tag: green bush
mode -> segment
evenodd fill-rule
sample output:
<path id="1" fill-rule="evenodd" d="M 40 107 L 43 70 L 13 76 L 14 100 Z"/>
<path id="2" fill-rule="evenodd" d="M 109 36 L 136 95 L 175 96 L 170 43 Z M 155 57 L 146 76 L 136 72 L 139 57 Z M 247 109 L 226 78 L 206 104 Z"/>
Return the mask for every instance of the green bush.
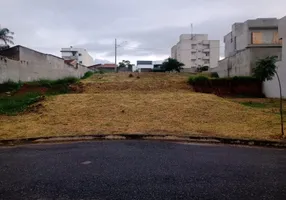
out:
<path id="1" fill-rule="evenodd" d="M 211 72 L 210 75 L 211 78 L 219 78 L 219 76 L 217 72 Z"/>
<path id="2" fill-rule="evenodd" d="M 188 79 L 189 84 L 194 85 L 198 84 L 200 85 L 204 85 L 208 83 L 209 82 L 209 78 L 205 76 L 193 76 L 189 77 L 189 81 Z"/>
<path id="3" fill-rule="evenodd" d="M 15 82 L 8 80 L 10 81 L 5 82 L 1 84 L 0 85 L 0 93 L 11 91 L 15 91 L 19 89 L 20 89 L 23 84 L 22 82 Z"/>
<path id="4" fill-rule="evenodd" d="M 41 96 L 41 94 L 39 93 L 29 93 L 24 95 L 18 96 L 10 96 L 0 97 L 0 114 L 13 115 L 17 114 L 16 113 L 24 111 L 28 106 L 36 102 L 38 102 Z"/>
<path id="5" fill-rule="evenodd" d="M 86 79 L 92 76 L 94 73 L 90 71 L 88 71 L 88 73 L 87 71 L 81 79 Z"/>
<path id="6" fill-rule="evenodd" d="M 236 76 L 232 78 L 230 78 L 234 81 L 249 82 L 255 81 L 259 81 L 257 78 L 249 76 Z"/>

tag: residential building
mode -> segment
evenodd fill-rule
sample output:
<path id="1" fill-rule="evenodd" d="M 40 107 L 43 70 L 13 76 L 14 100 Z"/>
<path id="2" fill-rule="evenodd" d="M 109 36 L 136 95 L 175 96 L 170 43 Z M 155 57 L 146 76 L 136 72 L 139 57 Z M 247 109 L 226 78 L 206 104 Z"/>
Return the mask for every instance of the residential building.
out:
<path id="1" fill-rule="evenodd" d="M 75 60 L 80 64 L 84 65 L 85 66 L 90 66 L 94 64 L 94 60 L 93 59 L 88 53 L 86 49 L 80 48 L 75 48 L 71 46 L 70 48 L 63 48 L 61 49 L 62 57 L 63 59 L 68 60 Z"/>
<path id="2" fill-rule="evenodd" d="M 277 67 L 277 72 L 279 76 L 282 88 L 282 95 L 285 99 L 286 97 L 286 16 L 278 21 L 278 32 L 279 40 L 282 44 L 282 52 L 281 61 L 276 63 Z M 276 74 L 271 81 L 267 81 L 263 83 L 263 91 L 266 96 L 266 97 L 273 98 L 279 98 L 280 96 L 279 85 L 278 80 Z"/>
<path id="3" fill-rule="evenodd" d="M 115 72 L 116 65 L 111 63 L 107 63 L 109 64 L 96 64 L 88 67 L 90 70 L 95 71 L 111 72 Z"/>
<path id="4" fill-rule="evenodd" d="M 180 37 L 180 41 L 174 46 L 172 47 L 171 52 L 171 58 L 177 59 L 178 61 L 183 63 L 185 65 L 184 67 L 184 71 L 193 71 L 198 67 L 207 66 L 211 68 L 217 67 L 219 59 L 220 51 L 220 41 L 218 40 L 209 40 L 207 34 L 182 34 Z"/>
<path id="5" fill-rule="evenodd" d="M 281 57 L 282 47 L 281 41 L 279 40 L 278 33 L 278 19 L 274 18 L 259 18 L 257 19 L 248 20 L 243 23 L 237 23 L 233 24 L 231 32 L 227 34 L 224 38 L 225 48 L 225 59 L 219 61 L 218 67 L 212 69 L 210 70 L 214 72 L 218 72 L 220 77 L 243 76 L 248 76 L 252 74 L 252 70 L 256 65 L 256 60 L 270 56 L 276 56 Z"/>
<path id="6" fill-rule="evenodd" d="M 162 61 L 137 61 L 137 65 L 135 67 L 134 65 L 133 71 L 146 72 L 150 72 L 154 70 L 152 69 L 159 69 L 161 67 L 162 63 Z"/>
<path id="7" fill-rule="evenodd" d="M 153 69 L 154 68 L 153 61 L 137 61 L 137 64 L 136 69 L 140 72 L 151 72 Z"/>

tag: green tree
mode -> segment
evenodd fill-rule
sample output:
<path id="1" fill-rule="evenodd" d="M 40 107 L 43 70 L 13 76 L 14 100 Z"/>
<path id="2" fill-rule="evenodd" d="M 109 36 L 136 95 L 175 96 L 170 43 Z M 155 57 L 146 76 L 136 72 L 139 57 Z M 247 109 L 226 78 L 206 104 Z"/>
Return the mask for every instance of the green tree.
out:
<path id="1" fill-rule="evenodd" d="M 172 58 L 169 58 L 165 60 L 162 64 L 161 68 L 164 69 L 164 70 L 169 72 L 174 71 L 180 72 L 183 68 L 184 64 L 178 61 L 177 60 Z"/>
<path id="2" fill-rule="evenodd" d="M 118 68 L 127 68 L 132 71 L 132 66 L 133 66 L 129 60 L 122 60 L 122 62 L 119 62 L 119 64 Z"/>
<path id="3" fill-rule="evenodd" d="M 262 81 L 272 80 L 275 75 L 277 76 L 279 86 L 280 96 L 280 109 L 281 127 L 281 131 L 282 137 L 284 137 L 284 133 L 283 114 L 283 101 L 281 84 L 279 74 L 278 76 L 276 63 L 277 61 L 277 56 L 269 56 L 263 59 L 259 59 L 256 63 L 256 66 L 253 71 L 253 73 L 254 77 L 255 77 Z"/>
<path id="4" fill-rule="evenodd" d="M 10 44 L 14 44 L 13 39 L 14 39 L 12 35 L 14 34 L 14 33 L 10 31 L 10 30 L 6 28 L 2 28 L 1 30 L 0 28 L 0 40 L 2 40 L 5 44 L 6 45 Z"/>

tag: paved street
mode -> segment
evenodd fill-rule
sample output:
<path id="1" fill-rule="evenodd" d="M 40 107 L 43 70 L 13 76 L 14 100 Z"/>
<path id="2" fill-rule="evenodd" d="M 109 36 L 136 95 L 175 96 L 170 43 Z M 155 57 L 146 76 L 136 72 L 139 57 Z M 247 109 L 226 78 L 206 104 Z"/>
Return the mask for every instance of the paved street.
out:
<path id="1" fill-rule="evenodd" d="M 153 199 L 247 199 L 286 199 L 286 150 L 276 149 L 208 145 L 188 144 L 181 144 L 165 142 L 131 141 L 98 141 L 92 142 L 65 144 L 55 144 L 33 145 L 14 147 L 0 147 L 0 199 L 63 199 L 144 199 L 148 200 Z"/>

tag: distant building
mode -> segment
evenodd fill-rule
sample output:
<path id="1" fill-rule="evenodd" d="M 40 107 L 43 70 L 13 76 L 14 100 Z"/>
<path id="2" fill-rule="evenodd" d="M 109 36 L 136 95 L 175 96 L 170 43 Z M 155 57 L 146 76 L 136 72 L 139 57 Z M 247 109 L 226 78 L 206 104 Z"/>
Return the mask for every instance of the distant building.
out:
<path id="1" fill-rule="evenodd" d="M 90 70 L 95 71 L 111 72 L 115 72 L 116 65 L 114 64 L 108 63 L 110 64 L 96 64 L 88 67 Z"/>
<path id="2" fill-rule="evenodd" d="M 177 59 L 178 61 L 183 63 L 185 66 L 183 67 L 185 72 L 186 71 L 193 71 L 193 69 L 198 67 L 207 66 L 211 68 L 216 67 L 217 67 L 219 59 L 220 49 L 220 41 L 218 40 L 208 40 L 208 35 L 206 34 L 182 34 L 180 37 L 180 41 L 175 45 L 172 47 L 171 52 L 171 58 Z"/>
<path id="3" fill-rule="evenodd" d="M 231 32 L 227 34 L 224 38 L 225 48 L 225 59 L 219 61 L 218 67 L 210 70 L 218 73 L 220 77 L 243 76 L 248 76 L 252 74 L 252 70 L 256 65 L 256 60 L 270 56 L 277 56 L 281 58 L 282 47 L 281 40 L 279 40 L 278 31 L 278 19 L 274 18 L 257 18 L 259 19 L 248 20 L 242 23 L 237 23 L 233 24 Z"/>
<path id="4" fill-rule="evenodd" d="M 155 69 L 159 69 L 161 67 L 162 63 L 162 61 L 144 61 L 140 60 L 142 61 L 137 61 L 137 65 L 135 67 L 134 65 L 133 71 L 146 72 L 152 72 L 154 68 Z"/>
<path id="5" fill-rule="evenodd" d="M 154 67 L 153 65 L 153 61 L 137 61 L 137 67 L 136 67 L 139 72 L 150 72 L 152 71 Z"/>
<path id="6" fill-rule="evenodd" d="M 80 64 L 84 65 L 85 66 L 90 66 L 94 64 L 94 60 L 93 59 L 88 53 L 86 50 L 87 49 L 79 48 L 75 48 L 71 46 L 70 48 L 63 48 L 61 49 L 62 57 L 63 59 L 68 60 L 75 60 Z"/>

